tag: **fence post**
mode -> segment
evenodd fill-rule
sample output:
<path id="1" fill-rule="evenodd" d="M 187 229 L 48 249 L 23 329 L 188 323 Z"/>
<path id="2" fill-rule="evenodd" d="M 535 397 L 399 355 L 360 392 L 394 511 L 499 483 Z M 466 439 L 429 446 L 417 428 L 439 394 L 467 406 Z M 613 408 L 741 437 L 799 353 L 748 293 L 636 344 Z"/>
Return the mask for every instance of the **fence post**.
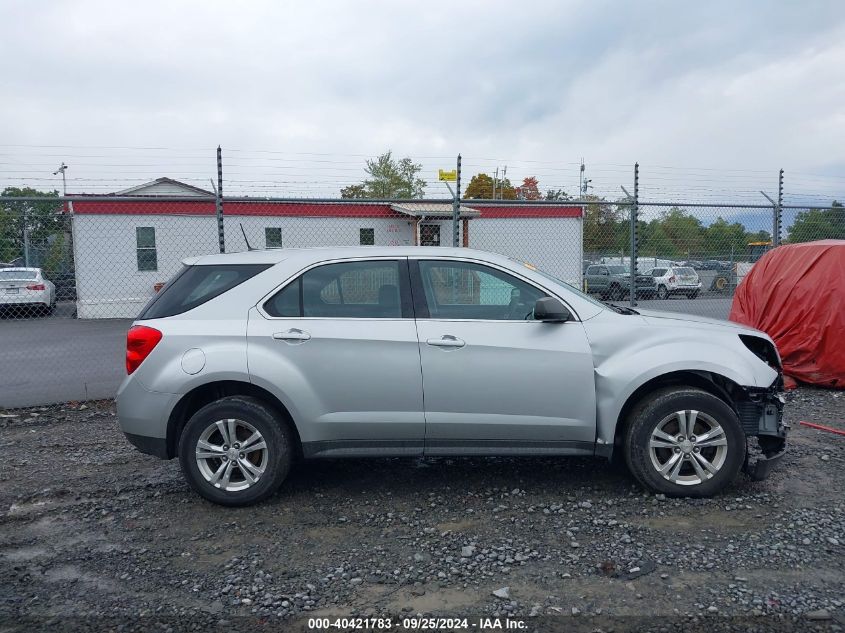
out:
<path id="1" fill-rule="evenodd" d="M 216 192 L 216 212 L 218 232 L 219 249 L 220 253 L 225 253 L 225 248 L 223 213 L 223 202 L 222 198 L 223 194 L 222 190 L 223 186 L 222 165 L 222 153 L 221 146 L 218 144 L 217 153 L 217 170 L 218 182 Z"/>
<path id="2" fill-rule="evenodd" d="M 453 237 L 452 244 L 454 248 L 460 246 L 460 207 L 461 185 L 461 156 L 459 153 L 457 157 L 456 182 L 456 189 L 453 202 Z"/>
<path id="3" fill-rule="evenodd" d="M 630 214 L 630 303 L 631 307 L 637 306 L 636 293 L 637 260 L 638 254 L 638 186 L 639 170 L 638 163 L 634 164 L 634 191 Z"/>
<path id="4" fill-rule="evenodd" d="M 22 218 L 23 236 L 24 262 L 24 267 L 30 267 L 30 253 L 28 221 L 28 201 L 23 206 Z"/>
<path id="5" fill-rule="evenodd" d="M 772 242 L 774 247 L 779 246 L 782 240 L 782 217 L 784 170 L 780 168 L 779 173 L 778 200 L 775 212 L 775 231 Z"/>

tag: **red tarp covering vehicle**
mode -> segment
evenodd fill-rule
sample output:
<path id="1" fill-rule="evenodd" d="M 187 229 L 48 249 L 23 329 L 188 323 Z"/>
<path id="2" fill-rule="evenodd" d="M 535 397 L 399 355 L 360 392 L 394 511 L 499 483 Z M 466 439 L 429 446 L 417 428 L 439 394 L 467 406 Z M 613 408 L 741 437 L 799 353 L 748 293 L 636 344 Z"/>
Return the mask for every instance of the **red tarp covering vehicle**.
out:
<path id="1" fill-rule="evenodd" d="M 782 358 L 785 376 L 807 383 L 839 389 L 845 388 L 845 240 L 824 240 L 813 242 L 780 246 L 766 253 L 751 269 L 736 289 L 729 319 L 765 331 L 775 342 Z"/>

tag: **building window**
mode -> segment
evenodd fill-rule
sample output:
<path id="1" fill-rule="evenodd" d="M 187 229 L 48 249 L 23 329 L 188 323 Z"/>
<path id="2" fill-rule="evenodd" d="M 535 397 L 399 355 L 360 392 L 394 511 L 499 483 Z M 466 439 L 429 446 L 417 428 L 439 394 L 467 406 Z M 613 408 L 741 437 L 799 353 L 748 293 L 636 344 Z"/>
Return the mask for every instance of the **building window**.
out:
<path id="1" fill-rule="evenodd" d="M 420 238 L 420 246 L 440 246 L 440 225 L 436 224 L 419 224 Z"/>
<path id="2" fill-rule="evenodd" d="M 136 238 L 137 260 L 138 271 L 157 271 L 157 253 L 154 227 L 136 227 Z"/>
<path id="3" fill-rule="evenodd" d="M 371 246 L 375 244 L 374 235 L 374 228 L 361 228 L 359 237 L 360 241 L 360 245 Z"/>
<path id="4" fill-rule="evenodd" d="M 283 248 L 282 239 L 282 229 L 278 227 L 265 227 L 265 242 L 266 248 Z"/>

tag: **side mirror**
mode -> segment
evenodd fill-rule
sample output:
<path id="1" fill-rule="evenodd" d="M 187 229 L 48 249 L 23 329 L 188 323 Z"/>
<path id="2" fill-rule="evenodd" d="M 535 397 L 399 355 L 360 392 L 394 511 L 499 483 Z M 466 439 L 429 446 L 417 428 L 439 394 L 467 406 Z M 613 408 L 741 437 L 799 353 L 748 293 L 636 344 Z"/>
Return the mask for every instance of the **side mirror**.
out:
<path id="1" fill-rule="evenodd" d="M 571 320 L 571 315 L 568 309 L 557 298 L 549 297 L 543 297 L 536 301 L 534 309 L 534 319 L 538 321 L 551 322 L 565 322 Z"/>

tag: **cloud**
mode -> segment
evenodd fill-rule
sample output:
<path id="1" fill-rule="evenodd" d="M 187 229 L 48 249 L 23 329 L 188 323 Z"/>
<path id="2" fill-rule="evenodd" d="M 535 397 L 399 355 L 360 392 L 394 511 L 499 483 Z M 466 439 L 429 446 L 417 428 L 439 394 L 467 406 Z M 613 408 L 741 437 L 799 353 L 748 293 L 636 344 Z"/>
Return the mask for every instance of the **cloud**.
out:
<path id="1" fill-rule="evenodd" d="M 468 170 L 488 170 L 507 163 L 514 179 L 540 173 L 541 186 L 577 188 L 577 161 L 585 156 L 597 190 L 617 195 L 619 184 L 630 183 L 630 164 L 641 161 L 644 187 L 657 195 L 704 189 L 734 189 L 749 197 L 776 178 L 777 169 L 833 175 L 820 189 L 842 192 L 845 182 L 834 180 L 845 160 L 845 12 L 838 1 L 801 3 L 553 2 L 405 2 L 387 1 L 280 3 L 177 2 L 114 3 L 92 0 L 50 3 L 35 10 L 24 0 L 0 6 L 0 20 L 7 25 L 0 67 L 2 139 L 0 181 L 43 172 L 63 152 L 76 163 L 68 174 L 79 183 L 163 175 L 204 178 L 218 142 L 227 150 L 274 150 L 295 158 L 305 151 L 335 156 L 334 168 L 302 160 L 298 171 L 244 152 L 230 173 L 244 181 L 276 181 L 283 188 L 327 192 L 359 177 L 363 158 L 391 148 L 398 154 L 419 157 L 429 174 L 462 151 Z M 156 154 L 155 165 L 146 153 L 127 149 L 118 157 L 80 149 L 95 146 L 171 148 Z M 669 178 L 661 167 L 719 169 L 731 177 L 706 179 L 691 170 Z M 11 144 L 70 146 L 60 152 L 7 147 Z"/>

